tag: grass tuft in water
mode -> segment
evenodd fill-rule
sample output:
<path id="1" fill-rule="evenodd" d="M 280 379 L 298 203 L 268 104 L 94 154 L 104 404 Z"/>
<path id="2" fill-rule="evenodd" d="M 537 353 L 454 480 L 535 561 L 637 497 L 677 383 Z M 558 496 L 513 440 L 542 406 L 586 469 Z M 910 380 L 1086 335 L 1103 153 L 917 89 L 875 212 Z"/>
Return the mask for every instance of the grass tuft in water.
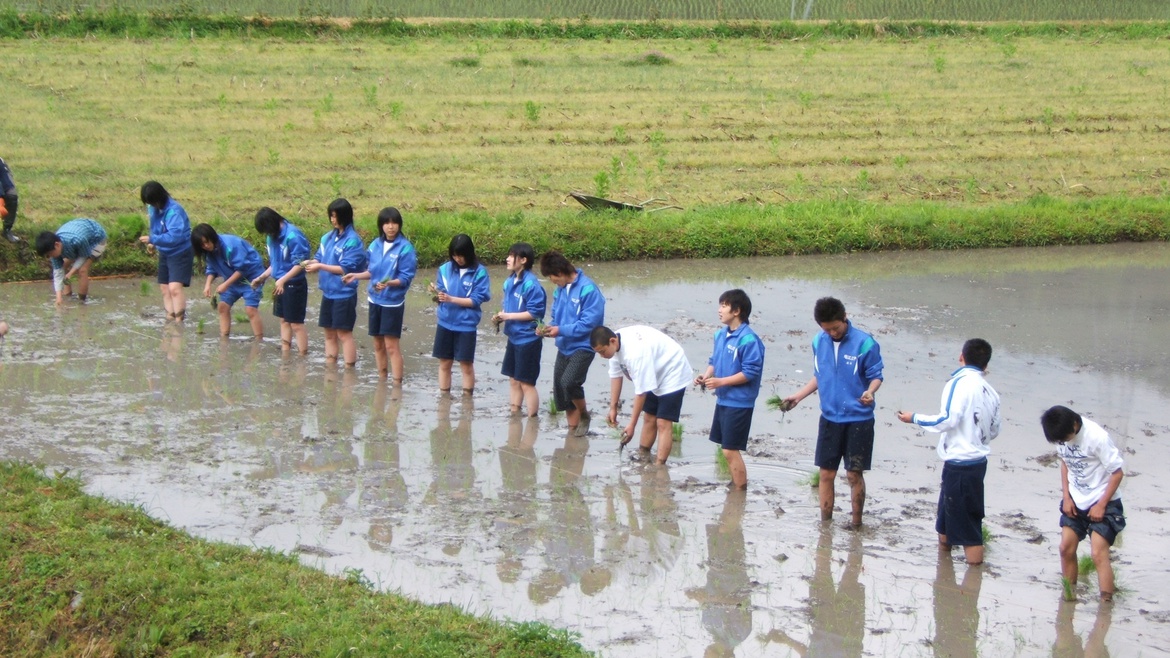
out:
<path id="1" fill-rule="evenodd" d="M 684 424 L 680 423 L 673 423 L 672 428 L 672 436 L 674 441 L 677 442 L 681 441 L 683 437 L 684 428 Z"/>
<path id="2" fill-rule="evenodd" d="M 547 403 L 548 411 L 550 416 L 557 416 L 559 413 L 554 399 L 550 397 L 547 399 Z"/>
<path id="3" fill-rule="evenodd" d="M 721 447 L 716 446 L 715 450 L 716 454 L 716 468 L 717 474 L 721 477 L 730 477 L 730 469 L 725 455 Z"/>
<path id="4" fill-rule="evenodd" d="M 985 546 L 993 540 L 993 536 L 990 530 L 986 524 L 983 524 L 981 530 L 982 540 Z"/>
<path id="5" fill-rule="evenodd" d="M 142 281 L 140 285 L 140 295 L 145 296 L 149 295 L 150 291 L 150 287 L 148 281 Z"/>
<path id="6" fill-rule="evenodd" d="M 810 472 L 808 476 L 798 481 L 798 483 L 812 488 L 815 488 L 819 486 L 820 476 L 819 469 Z"/>
<path id="7" fill-rule="evenodd" d="M 1078 574 L 1082 576 L 1087 575 L 1096 571 L 1096 567 L 1091 555 L 1083 555 L 1078 560 Z"/>
<path id="8" fill-rule="evenodd" d="M 1064 600 L 1069 601 L 1076 601 L 1075 587 L 1075 583 L 1070 582 L 1068 578 L 1062 576 L 1061 579 L 1062 591 Z"/>

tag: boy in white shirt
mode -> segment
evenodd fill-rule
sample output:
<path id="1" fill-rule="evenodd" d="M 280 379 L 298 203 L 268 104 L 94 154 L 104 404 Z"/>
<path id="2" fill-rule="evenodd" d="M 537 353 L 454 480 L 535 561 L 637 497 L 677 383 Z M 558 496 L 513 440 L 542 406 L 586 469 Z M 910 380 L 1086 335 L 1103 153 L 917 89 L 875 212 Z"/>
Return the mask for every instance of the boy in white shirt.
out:
<path id="1" fill-rule="evenodd" d="M 1047 441 L 1056 445 L 1061 462 L 1062 494 L 1060 525 L 1062 529 L 1060 555 L 1063 575 L 1067 582 L 1066 597 L 1073 598 L 1078 575 L 1077 548 L 1080 541 L 1090 533 L 1091 554 L 1098 575 L 1101 601 L 1111 601 L 1114 593 L 1114 578 L 1110 560 L 1110 548 L 1126 524 L 1119 490 L 1124 464 L 1120 452 L 1106 431 L 1094 421 L 1084 418 L 1069 408 L 1059 405 L 1049 408 L 1041 417 L 1041 424 Z"/>
<path id="2" fill-rule="evenodd" d="M 635 394 L 630 423 L 622 431 L 622 445 L 628 443 L 634 434 L 640 414 L 646 416 L 640 441 L 640 451 L 647 457 L 656 440 L 658 444 L 656 463 L 665 464 L 669 456 L 673 442 L 673 423 L 679 421 L 683 396 L 693 377 L 693 371 L 681 346 L 667 335 L 651 327 L 635 325 L 615 332 L 604 326 L 597 327 L 591 332 L 590 343 L 596 353 L 609 361 L 609 372 L 611 380 L 611 405 L 608 417 L 609 425 L 616 425 L 624 376 L 633 382 Z"/>

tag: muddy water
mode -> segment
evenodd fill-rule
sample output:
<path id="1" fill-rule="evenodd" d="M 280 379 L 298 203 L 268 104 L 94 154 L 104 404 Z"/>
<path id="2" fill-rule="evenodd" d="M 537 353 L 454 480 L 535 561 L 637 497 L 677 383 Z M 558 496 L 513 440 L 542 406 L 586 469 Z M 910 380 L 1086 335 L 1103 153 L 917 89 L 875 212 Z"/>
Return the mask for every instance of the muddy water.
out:
<path id="1" fill-rule="evenodd" d="M 863 531 L 820 526 L 815 491 L 807 485 L 817 418 L 814 399 L 783 416 L 758 406 L 747 460 L 750 485 L 745 495 L 728 494 L 706 435 L 714 398 L 690 390 L 684 405 L 684 437 L 667 469 L 644 468 L 619 451 L 610 429 L 596 426 L 584 437 L 566 437 L 563 417 L 508 418 L 505 381 L 497 374 L 505 342 L 488 329 L 480 338 L 477 393 L 472 400 L 440 397 L 429 352 L 434 311 L 421 290 L 409 298 L 404 344 L 409 375 L 400 389 L 377 384 L 364 335 L 356 374 L 325 366 L 316 329 L 311 357 L 282 360 L 275 341 L 214 337 L 215 317 L 205 301 L 193 302 L 187 327 L 164 326 L 154 285 L 144 295 L 137 280 L 99 282 L 87 307 L 52 308 L 47 284 L 0 287 L 4 318 L 14 325 L 0 356 L 1 459 L 31 460 L 80 475 L 93 493 L 140 504 L 152 514 L 204 537 L 300 553 L 305 562 L 336 573 L 353 568 L 379 587 L 496 616 L 566 626 L 605 656 L 989 656 L 1170 655 L 1170 495 L 1160 472 L 1170 460 L 1167 408 L 1170 396 L 1170 246 L 1161 244 L 1056 249 L 599 265 L 588 268 L 608 296 L 607 324 L 649 323 L 681 341 L 696 369 L 706 364 L 720 291 L 740 285 L 754 298 L 753 324 L 767 344 L 764 394 L 792 392 L 809 377 L 812 303 L 825 293 L 841 297 L 855 323 L 873 332 L 882 345 L 887 379 L 878 397 L 878 438 Z M 894 419 L 899 408 L 933 412 L 964 338 L 987 337 L 996 348 L 989 377 L 1003 397 L 1005 422 L 987 474 L 987 568 L 973 571 L 936 550 L 933 520 L 940 470 L 931 439 Z M 1062 604 L 1057 553 L 1059 470 L 1038 429 L 1038 413 L 1055 402 L 1066 404 L 1106 424 L 1128 460 L 1122 489 L 1129 525 L 1113 553 L 1121 593 L 1112 608 L 1095 602 L 1096 576 L 1082 578 L 1079 604 Z M 609 392 L 603 361 L 597 360 L 586 388 L 592 409 L 603 410 Z M 554 350 L 546 346 L 541 395 L 546 398 Z M 843 480 L 838 486 L 838 520 L 849 512 Z"/>

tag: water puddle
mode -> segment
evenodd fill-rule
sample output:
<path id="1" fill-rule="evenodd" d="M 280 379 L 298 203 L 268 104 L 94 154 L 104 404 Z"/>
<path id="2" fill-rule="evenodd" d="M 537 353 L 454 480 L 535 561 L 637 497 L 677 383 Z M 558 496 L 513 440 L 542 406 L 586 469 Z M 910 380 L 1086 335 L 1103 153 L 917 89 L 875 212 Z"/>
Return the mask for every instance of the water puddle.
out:
<path id="1" fill-rule="evenodd" d="M 830 293 L 844 300 L 851 318 L 879 338 L 886 364 L 864 530 L 852 533 L 839 525 L 848 515 L 844 481 L 838 487 L 838 524 L 822 528 L 809 475 L 818 413 L 813 399 L 784 415 L 757 407 L 747 462 L 750 482 L 747 494 L 728 493 L 707 435 L 714 397 L 689 390 L 684 405 L 684 434 L 667 469 L 633 463 L 600 421 L 583 437 L 567 437 L 563 417 L 510 418 L 500 366 L 505 342 L 485 326 L 477 356 L 478 389 L 474 399 L 440 397 L 430 353 L 433 307 L 420 289 L 408 298 L 405 385 L 397 389 L 376 382 L 368 339 L 361 335 L 357 373 L 326 367 L 315 326 L 310 358 L 282 360 L 275 339 L 217 338 L 214 314 L 204 303 L 193 303 L 186 327 L 164 326 L 154 285 L 143 295 L 139 280 L 98 281 L 90 305 L 54 309 L 47 284 L 2 286 L 4 318 L 14 326 L 2 349 L 0 459 L 34 461 L 81 476 L 91 492 L 143 505 L 148 512 L 203 537 L 299 553 L 305 562 L 336 573 L 357 568 L 374 584 L 431 602 L 451 602 L 474 612 L 568 627 L 605 656 L 1090 655 L 1104 647 L 1113 655 L 1170 655 L 1170 554 L 1165 523 L 1170 495 L 1154 467 L 1170 462 L 1166 408 L 1170 400 L 1170 244 L 1024 250 L 609 264 L 588 268 L 608 297 L 607 325 L 657 325 L 680 341 L 697 369 L 708 359 L 720 291 L 743 286 L 754 300 L 753 325 L 767 345 L 764 395 L 793 393 L 809 376 L 812 302 Z M 987 474 L 987 567 L 976 571 L 937 553 L 933 524 L 940 472 L 932 438 L 896 421 L 896 409 L 933 411 L 965 337 L 984 336 L 995 346 L 990 378 L 1003 397 L 1005 424 Z M 1125 453 L 1127 475 L 1122 487 L 1129 524 L 1114 553 L 1121 594 L 1112 608 L 1095 603 L 1096 577 L 1082 579 L 1080 604 L 1061 604 L 1057 517 L 1060 473 L 1036 421 L 1044 407 L 1064 403 L 1104 423 Z M 586 387 L 591 408 L 603 412 L 609 394 L 604 362 L 598 359 Z M 554 350 L 548 345 L 540 388 L 547 399 Z M 270 337 L 275 329 L 266 300 L 262 309 Z"/>

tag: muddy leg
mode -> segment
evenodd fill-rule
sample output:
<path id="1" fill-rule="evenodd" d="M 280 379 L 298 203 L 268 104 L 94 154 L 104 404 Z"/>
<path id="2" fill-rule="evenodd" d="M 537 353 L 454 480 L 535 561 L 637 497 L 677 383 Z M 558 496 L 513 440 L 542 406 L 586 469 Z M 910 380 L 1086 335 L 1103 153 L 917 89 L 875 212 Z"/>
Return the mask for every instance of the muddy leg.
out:
<path id="1" fill-rule="evenodd" d="M 866 490 L 863 473 L 862 471 L 847 471 L 847 477 L 850 487 L 850 497 L 852 512 L 851 525 L 856 528 L 862 526 L 862 516 L 865 502 Z"/>
<path id="2" fill-rule="evenodd" d="M 827 521 L 832 519 L 834 505 L 835 491 L 835 479 L 838 471 L 820 468 L 818 490 L 821 515 L 822 521 Z"/>

